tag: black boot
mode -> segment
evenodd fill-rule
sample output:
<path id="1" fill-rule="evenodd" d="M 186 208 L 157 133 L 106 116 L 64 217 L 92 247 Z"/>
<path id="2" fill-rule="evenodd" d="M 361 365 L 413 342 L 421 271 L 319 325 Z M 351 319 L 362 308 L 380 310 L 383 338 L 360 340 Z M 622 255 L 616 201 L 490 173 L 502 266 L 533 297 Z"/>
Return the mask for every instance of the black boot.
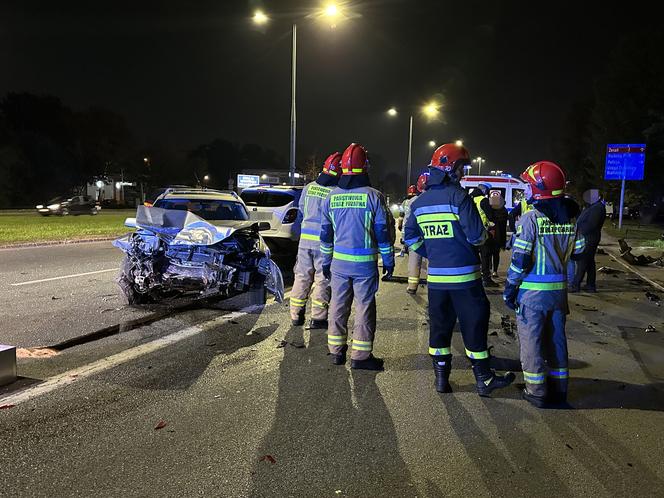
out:
<path id="1" fill-rule="evenodd" d="M 451 370 L 451 365 L 452 355 L 447 355 L 443 356 L 432 356 L 432 361 L 435 374 L 435 387 L 437 392 L 442 393 L 449 393 L 453 392 L 449 382 L 449 378 Z"/>
<path id="2" fill-rule="evenodd" d="M 346 344 L 342 349 L 341 353 L 336 354 L 332 353 L 330 353 L 330 354 L 332 358 L 332 363 L 335 365 L 344 365 L 346 362 L 346 353 L 348 348 Z"/>
<path id="3" fill-rule="evenodd" d="M 547 402 L 547 398 L 543 396 L 539 396 L 529 393 L 525 388 L 522 393 L 523 399 L 527 401 L 534 406 L 541 409 L 549 407 L 549 405 Z"/>
<path id="4" fill-rule="evenodd" d="M 305 327 L 309 330 L 323 329 L 327 329 L 328 327 L 328 321 L 326 320 L 319 320 L 311 319 L 307 327 Z"/>
<path id="5" fill-rule="evenodd" d="M 471 359 L 473 372 L 476 379 L 476 388 L 479 395 L 485 397 L 489 397 L 493 390 L 509 386 L 515 380 L 515 375 L 511 372 L 506 373 L 505 376 L 496 375 L 489 365 L 489 358 L 484 359 Z"/>
<path id="6" fill-rule="evenodd" d="M 303 311 L 299 313 L 297 319 L 292 319 L 292 325 L 295 326 L 300 326 L 304 325 L 305 321 L 305 317 L 304 310 Z"/>
<path id="7" fill-rule="evenodd" d="M 382 358 L 377 358 L 370 354 L 369 358 L 362 360 L 351 360 L 351 369 L 360 369 L 367 370 L 380 371 L 384 370 L 383 366 L 384 362 Z"/>

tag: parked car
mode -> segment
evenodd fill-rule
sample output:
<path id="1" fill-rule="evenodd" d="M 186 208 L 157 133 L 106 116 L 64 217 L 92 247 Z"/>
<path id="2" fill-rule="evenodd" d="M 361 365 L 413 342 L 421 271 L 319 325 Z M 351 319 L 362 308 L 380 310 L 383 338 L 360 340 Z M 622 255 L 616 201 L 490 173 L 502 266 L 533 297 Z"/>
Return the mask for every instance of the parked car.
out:
<path id="1" fill-rule="evenodd" d="M 205 189 L 168 189 L 155 200 L 153 207 L 139 206 L 135 218 L 128 218 L 124 224 L 137 230 L 112 242 L 126 254 L 117 281 L 128 304 L 141 304 L 161 301 L 170 297 L 189 295 L 200 297 L 218 296 L 226 297 L 250 291 L 253 304 L 265 303 L 267 290 L 280 302 L 284 298 L 284 287 L 282 275 L 277 265 L 272 261 L 270 251 L 259 232 L 268 228 L 267 224 L 250 221 L 246 207 L 237 194 Z"/>
<path id="2" fill-rule="evenodd" d="M 248 208 L 250 219 L 257 222 L 264 222 L 270 224 L 270 229 L 262 233 L 263 237 L 277 241 L 299 241 L 301 226 L 301 217 L 298 207 L 298 203 L 304 187 L 300 186 L 256 186 L 247 188 L 241 192 L 240 196 Z"/>
<path id="3" fill-rule="evenodd" d="M 57 197 L 51 200 L 45 205 L 37 205 L 36 208 L 38 213 L 44 216 L 55 215 L 78 215 L 83 214 L 96 215 L 102 207 L 92 197 L 85 195 L 80 195 L 69 198 L 63 197 Z"/>

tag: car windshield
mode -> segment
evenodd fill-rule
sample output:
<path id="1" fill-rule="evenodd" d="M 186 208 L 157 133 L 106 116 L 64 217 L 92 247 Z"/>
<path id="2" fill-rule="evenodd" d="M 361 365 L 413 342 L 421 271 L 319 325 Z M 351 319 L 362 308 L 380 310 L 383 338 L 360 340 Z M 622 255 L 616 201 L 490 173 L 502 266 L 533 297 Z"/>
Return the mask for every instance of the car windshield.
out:
<path id="1" fill-rule="evenodd" d="M 189 211 L 203 219 L 210 221 L 225 220 L 248 220 L 249 217 L 245 207 L 240 202 L 214 199 L 198 199 L 170 198 L 168 199 L 161 199 L 155 202 L 154 207 L 168 209 Z"/>
<path id="2" fill-rule="evenodd" d="M 58 196 L 49 200 L 48 203 L 49 205 L 62 202 L 67 199 L 66 198 L 62 196 Z"/>
<path id="3" fill-rule="evenodd" d="M 294 194 L 286 191 L 282 192 L 278 192 L 265 190 L 244 190 L 240 195 L 244 202 L 248 205 L 262 207 L 279 207 L 287 205 L 294 200 Z"/>

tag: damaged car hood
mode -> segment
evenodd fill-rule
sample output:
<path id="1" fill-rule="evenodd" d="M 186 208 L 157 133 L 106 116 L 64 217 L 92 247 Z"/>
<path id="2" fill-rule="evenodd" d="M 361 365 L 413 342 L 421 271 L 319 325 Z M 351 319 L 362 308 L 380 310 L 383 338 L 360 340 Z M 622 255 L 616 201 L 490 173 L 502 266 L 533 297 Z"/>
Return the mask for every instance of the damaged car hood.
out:
<path id="1" fill-rule="evenodd" d="M 195 245 L 207 246 L 216 244 L 226 239 L 238 230 L 251 227 L 255 222 L 248 220 L 221 220 L 211 223 L 188 211 L 139 206 L 134 220 L 128 219 L 125 225 L 147 230 L 165 236 L 170 239 L 172 244 Z"/>

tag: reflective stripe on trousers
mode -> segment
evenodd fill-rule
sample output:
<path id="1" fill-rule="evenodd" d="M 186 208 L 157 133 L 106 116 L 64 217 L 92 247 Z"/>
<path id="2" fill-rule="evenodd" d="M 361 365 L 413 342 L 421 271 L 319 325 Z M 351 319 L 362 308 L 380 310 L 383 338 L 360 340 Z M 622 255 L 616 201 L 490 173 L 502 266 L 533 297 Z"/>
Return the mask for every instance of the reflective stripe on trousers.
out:
<path id="1" fill-rule="evenodd" d="M 313 320 L 326 320 L 328 304 L 330 299 L 330 290 L 329 281 L 323 276 L 322 269 L 322 257 L 319 250 L 299 247 L 296 264 L 294 270 L 294 283 L 291 291 L 290 306 L 290 313 L 293 320 L 297 319 L 300 314 L 304 312 L 305 307 L 310 294 L 312 299 L 311 316 Z"/>
<path id="2" fill-rule="evenodd" d="M 522 305 L 516 318 L 520 347 L 520 356 L 526 388 L 529 392 L 538 396 L 546 396 L 548 387 L 560 392 L 567 392 L 568 374 L 568 362 L 567 343 L 565 331 L 566 317 L 564 310 L 548 310 L 542 311 L 533 309 Z"/>
<path id="3" fill-rule="evenodd" d="M 329 351 L 334 354 L 339 354 L 347 341 L 348 333 L 348 320 L 352 309 L 355 313 L 354 328 L 352 335 L 351 358 L 359 360 L 368 358 L 372 351 L 376 325 L 376 303 L 375 296 L 378 289 L 378 276 L 374 275 L 366 277 L 348 277 L 332 272 L 331 289 L 332 295 L 329 310 L 328 343 Z"/>

